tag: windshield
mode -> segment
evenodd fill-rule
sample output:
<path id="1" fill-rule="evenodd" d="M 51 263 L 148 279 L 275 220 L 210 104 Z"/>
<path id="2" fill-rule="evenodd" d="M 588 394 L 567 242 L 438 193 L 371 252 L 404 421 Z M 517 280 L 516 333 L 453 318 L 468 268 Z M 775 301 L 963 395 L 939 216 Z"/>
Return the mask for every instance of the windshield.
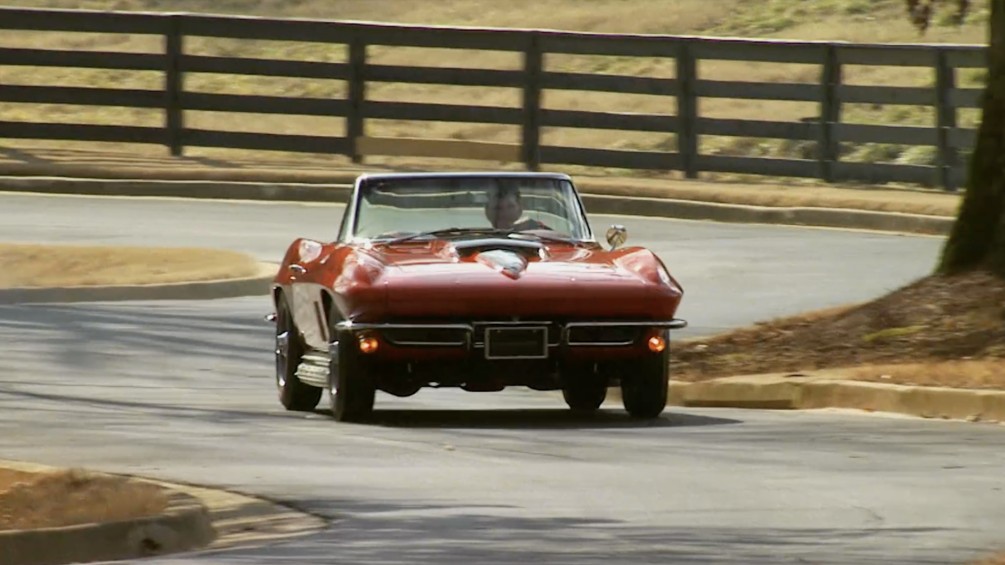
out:
<path id="1" fill-rule="evenodd" d="M 430 232 L 441 232 L 430 236 L 520 232 L 545 236 L 584 240 L 590 237 L 588 225 L 582 214 L 572 183 L 561 179 L 525 177 L 453 176 L 452 177 L 375 179 L 367 182 L 360 188 L 353 237 L 357 239 L 394 239 L 422 236 Z"/>

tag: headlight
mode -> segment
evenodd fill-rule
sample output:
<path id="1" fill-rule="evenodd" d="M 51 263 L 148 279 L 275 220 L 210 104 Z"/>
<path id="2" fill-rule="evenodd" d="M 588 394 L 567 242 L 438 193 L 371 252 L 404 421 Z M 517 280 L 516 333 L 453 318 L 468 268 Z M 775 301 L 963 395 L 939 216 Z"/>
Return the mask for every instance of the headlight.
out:
<path id="1" fill-rule="evenodd" d="M 678 292 L 683 293 L 683 289 L 679 285 L 671 276 L 665 265 L 660 261 L 657 270 L 659 279 L 662 283 Z"/>
<path id="2" fill-rule="evenodd" d="M 674 286 L 671 278 L 666 268 L 661 265 L 657 270 L 660 281 L 664 284 L 670 286 Z"/>

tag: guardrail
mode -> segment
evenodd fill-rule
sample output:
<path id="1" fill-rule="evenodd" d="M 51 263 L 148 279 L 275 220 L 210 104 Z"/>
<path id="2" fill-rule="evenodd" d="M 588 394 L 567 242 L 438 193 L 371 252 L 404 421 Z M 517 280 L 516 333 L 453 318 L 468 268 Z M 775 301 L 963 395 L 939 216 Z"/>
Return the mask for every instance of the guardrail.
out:
<path id="1" fill-rule="evenodd" d="M 960 153 L 972 147 L 976 130 L 958 127 L 957 110 L 979 107 L 982 89 L 957 87 L 957 69 L 986 67 L 986 47 L 969 45 L 886 45 L 645 35 L 622 35 L 510 29 L 429 27 L 314 20 L 291 20 L 203 15 L 0 8 L 0 29 L 154 35 L 164 37 L 161 53 L 102 52 L 0 47 L 0 65 L 156 71 L 164 73 L 162 90 L 0 84 L 0 102 L 87 105 L 164 109 L 164 127 L 0 121 L 0 138 L 126 142 L 166 145 L 173 155 L 181 155 L 186 147 L 212 147 L 347 155 L 358 163 L 367 155 L 455 157 L 524 163 L 530 170 L 551 164 L 680 171 L 692 179 L 704 171 L 816 178 L 827 181 L 904 182 L 955 188 L 965 176 Z M 347 81 L 346 97 L 339 99 L 246 95 L 185 91 L 184 78 L 188 72 Z M 325 136 L 206 130 L 185 126 L 185 111 L 201 111 L 344 117 L 344 136 Z M 511 107 L 367 100 L 367 85 L 386 82 L 519 88 L 522 92 L 520 107 Z M 183 47 L 187 39 L 196 37 L 307 42 L 343 46 L 347 53 L 344 62 L 299 61 L 188 54 Z M 414 47 L 515 52 L 521 55 L 522 65 L 514 70 L 390 65 L 368 62 L 368 49 L 376 46 Z M 448 139 L 403 139 L 366 136 L 365 125 L 371 119 L 503 124 L 520 127 L 520 144 Z M 555 90 L 665 96 L 676 101 L 676 115 L 553 109 L 542 107 L 543 93 Z M 665 151 L 556 146 L 542 143 L 542 129 L 559 127 L 675 134 L 677 150 Z M 671 59 L 675 68 L 674 78 L 552 71 L 546 67 L 545 57 L 558 54 Z M 799 122 L 701 117 L 699 101 L 713 98 L 816 102 L 819 114 Z M 717 80 L 698 75 L 701 61 L 725 61 L 814 64 L 820 72 L 816 84 Z M 815 158 L 803 159 L 716 155 L 699 152 L 699 136 L 734 136 L 815 142 Z M 850 102 L 934 107 L 936 123 L 924 126 L 842 123 L 842 105 Z M 938 157 L 934 165 L 842 161 L 840 146 L 848 141 L 933 146 Z M 932 86 L 851 85 L 842 83 L 842 68 L 847 65 L 931 67 L 936 77 Z"/>

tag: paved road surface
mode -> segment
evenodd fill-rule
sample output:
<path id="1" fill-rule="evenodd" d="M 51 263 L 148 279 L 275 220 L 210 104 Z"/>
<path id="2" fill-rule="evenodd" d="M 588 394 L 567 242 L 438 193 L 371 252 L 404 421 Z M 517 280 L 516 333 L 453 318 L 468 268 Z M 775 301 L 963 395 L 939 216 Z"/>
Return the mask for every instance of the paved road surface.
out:
<path id="1" fill-rule="evenodd" d="M 679 314 L 692 324 L 681 336 L 711 333 L 786 314 L 870 299 L 928 273 L 935 263 L 942 239 L 824 229 L 635 218 L 599 215 L 590 217 L 593 228 L 600 238 L 608 225 L 618 221 L 629 228 L 629 244 L 647 245 L 662 257 L 686 291 Z M 0 241 L 136 245 L 193 246 L 228 248 L 248 253 L 262 260 L 278 262 L 294 237 L 334 238 L 342 212 L 342 205 L 246 203 L 158 199 L 45 196 L 0 194 Z"/>
<path id="2" fill-rule="evenodd" d="M 73 465 L 221 486 L 278 499 L 329 518 L 332 526 L 319 534 L 278 545 L 153 560 L 178 565 L 306 563 L 960 563 L 1005 544 L 1001 525 L 1005 519 L 1005 437 L 1000 426 L 916 420 L 836 411 L 792 412 L 674 409 L 656 423 L 633 423 L 615 403 L 594 419 L 569 415 L 559 396 L 517 389 L 489 394 L 426 390 L 407 400 L 378 396 L 378 421 L 371 425 L 336 424 L 320 409 L 309 416 L 281 411 L 271 385 L 271 328 L 260 320 L 269 307 L 264 296 L 225 300 L 0 307 L 0 457 Z M 804 309 L 867 299 L 924 274 L 937 256 L 939 240 L 837 231 L 620 218 L 628 224 L 634 241 L 654 246 L 685 286 L 690 335 L 698 335 Z M 21 196 L 0 196 L 0 240 L 213 246 L 242 250 L 275 262 L 292 236 L 325 237 L 335 230 L 339 207 Z M 595 229 L 614 220 L 597 216 Z"/>

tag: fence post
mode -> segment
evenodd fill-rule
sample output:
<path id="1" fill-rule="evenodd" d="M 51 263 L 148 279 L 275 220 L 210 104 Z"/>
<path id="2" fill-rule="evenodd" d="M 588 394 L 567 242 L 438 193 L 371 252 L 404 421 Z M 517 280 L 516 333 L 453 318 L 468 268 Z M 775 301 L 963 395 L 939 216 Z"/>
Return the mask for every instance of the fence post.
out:
<path id="1" fill-rule="evenodd" d="M 183 152 L 183 135 L 184 125 L 181 98 L 183 90 L 183 75 L 181 69 L 181 59 L 183 55 L 183 16 L 179 14 L 168 15 L 165 37 L 165 80 L 164 103 L 167 144 L 172 156 L 181 156 Z"/>
<path id="2" fill-rule="evenodd" d="M 349 44 L 349 55 L 350 75 L 348 87 L 348 93 L 349 111 L 346 117 L 346 134 L 349 150 L 349 155 L 354 163 L 363 163 L 363 156 L 358 149 L 358 138 L 364 136 L 364 122 L 363 107 L 365 100 L 365 84 L 364 69 L 366 62 L 366 44 L 358 35 L 354 35 Z"/>
<path id="3" fill-rule="evenodd" d="M 541 83 L 541 75 L 543 71 L 543 54 L 538 34 L 532 33 L 524 56 L 524 80 L 523 103 L 522 144 L 521 150 L 523 162 L 528 170 L 534 171 L 539 170 L 541 165 L 540 150 L 541 126 L 540 122 L 542 90 Z"/>
<path id="4" fill-rule="evenodd" d="M 841 120 L 841 102 L 838 95 L 838 89 L 842 82 L 842 71 L 837 52 L 837 47 L 833 44 L 829 44 L 825 47 L 821 78 L 822 94 L 820 106 L 820 125 L 818 144 L 819 177 L 824 181 L 830 183 L 835 181 L 835 164 L 840 161 L 840 146 L 837 136 L 837 125 Z"/>
<path id="5" fill-rule="evenodd" d="M 695 179 L 698 175 L 697 159 L 698 155 L 698 139 L 696 128 L 698 111 L 695 84 L 697 80 L 696 62 L 689 43 L 682 40 L 678 45 L 676 60 L 676 78 L 678 86 L 677 99 L 677 112 L 678 126 L 677 130 L 678 150 L 681 162 L 681 166 L 686 178 Z"/>
<path id="6" fill-rule="evenodd" d="M 954 172 L 958 157 L 957 149 L 951 143 L 951 133 L 957 126 L 957 114 L 952 92 L 956 87 L 955 69 L 948 63 L 946 50 L 936 47 L 936 79 L 937 153 L 937 166 L 939 173 L 938 183 L 947 191 L 953 191 L 957 189 Z"/>

